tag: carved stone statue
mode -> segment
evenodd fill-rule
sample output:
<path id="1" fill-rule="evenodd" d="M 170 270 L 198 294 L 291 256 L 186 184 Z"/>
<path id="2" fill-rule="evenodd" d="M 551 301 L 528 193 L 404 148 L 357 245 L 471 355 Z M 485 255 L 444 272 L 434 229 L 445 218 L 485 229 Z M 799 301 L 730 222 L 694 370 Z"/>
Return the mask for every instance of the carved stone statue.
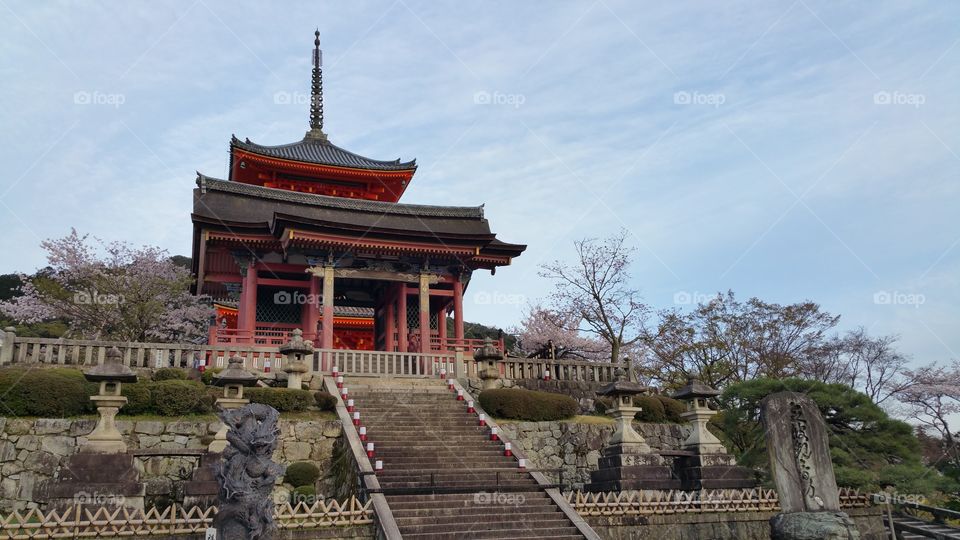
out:
<path id="1" fill-rule="evenodd" d="M 224 451 L 222 460 L 216 474 L 219 485 L 219 508 L 215 521 L 218 537 L 227 540 L 269 540 L 275 531 L 273 519 L 274 503 L 271 494 L 276 479 L 285 469 L 272 461 L 272 456 L 278 445 L 280 432 L 278 424 L 279 414 L 274 408 L 262 404 L 249 404 L 239 409 L 225 410 L 218 415 L 228 427 L 227 438 L 229 444 Z"/>
<path id="2" fill-rule="evenodd" d="M 849 515 L 840 511 L 839 494 L 829 451 L 827 427 L 815 403 L 806 395 L 793 392 L 779 392 L 768 396 L 761 401 L 761 419 L 764 426 L 772 476 L 776 486 L 782 512 L 771 519 L 771 537 L 775 540 L 855 540 L 861 537 Z"/>

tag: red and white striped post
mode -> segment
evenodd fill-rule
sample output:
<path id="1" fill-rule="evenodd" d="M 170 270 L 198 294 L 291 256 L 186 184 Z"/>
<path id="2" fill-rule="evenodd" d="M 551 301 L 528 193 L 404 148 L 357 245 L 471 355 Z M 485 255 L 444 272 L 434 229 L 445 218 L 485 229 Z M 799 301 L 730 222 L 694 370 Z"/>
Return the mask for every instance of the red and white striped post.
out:
<path id="1" fill-rule="evenodd" d="M 335 364 L 332 368 L 332 376 L 336 379 L 340 375 L 338 366 L 336 365 Z"/>
<path id="2" fill-rule="evenodd" d="M 374 456 L 374 443 L 372 442 L 367 442 L 366 447 L 366 451 L 368 459 L 369 458 L 373 458 Z"/>
<path id="3" fill-rule="evenodd" d="M 475 413 L 474 401 L 472 400 L 468 400 L 467 403 L 467 412 L 470 413 Z"/>
<path id="4" fill-rule="evenodd" d="M 341 375 L 337 375 L 335 379 L 336 384 L 337 388 L 342 388 L 344 385 L 344 377 Z"/>
<path id="5" fill-rule="evenodd" d="M 365 426 L 361 426 L 360 428 L 359 426 L 359 436 L 361 441 L 366 441 L 367 437 L 367 429 Z"/>
<path id="6" fill-rule="evenodd" d="M 504 448 L 504 456 L 505 456 L 509 457 L 513 455 L 512 450 L 512 445 L 510 442 L 506 442 Z"/>
<path id="7" fill-rule="evenodd" d="M 456 400 L 459 401 L 464 401 L 464 397 L 463 390 L 457 390 Z"/>
<path id="8" fill-rule="evenodd" d="M 264 373 L 270 373 L 271 369 L 271 362 L 269 358 L 267 358 L 264 363 Z"/>
<path id="9" fill-rule="evenodd" d="M 482 413 L 480 414 L 479 415 L 479 425 L 482 426 L 486 426 L 486 415 Z"/>
<path id="10" fill-rule="evenodd" d="M 452 391 L 455 390 L 454 383 L 454 379 L 450 378 L 452 379 L 447 379 L 448 389 Z"/>
<path id="11" fill-rule="evenodd" d="M 382 472 L 384 467 L 383 466 L 383 462 L 380 460 L 376 460 L 374 466 L 375 473 L 376 472 Z"/>
<path id="12" fill-rule="evenodd" d="M 490 440 L 497 441 L 499 440 L 499 430 L 496 426 L 491 428 Z"/>
<path id="13" fill-rule="evenodd" d="M 526 459 L 522 458 L 518 458 L 518 465 L 520 470 L 522 471 L 526 469 Z"/>
<path id="14" fill-rule="evenodd" d="M 546 369 L 544 373 L 544 380 L 546 381 L 550 381 L 551 379 L 551 373 L 549 369 Z"/>
<path id="15" fill-rule="evenodd" d="M 340 389 L 340 391 L 342 399 L 346 401 L 348 398 L 348 388 L 345 386 Z"/>
<path id="16" fill-rule="evenodd" d="M 348 398 L 346 408 L 347 406 L 347 411 L 351 413 L 354 412 L 355 404 L 354 406 L 354 401 L 353 399 L 349 399 Z"/>
<path id="17" fill-rule="evenodd" d="M 442 379 L 446 379 L 446 370 L 445 368 L 441 368 L 439 372 L 439 377 Z"/>
<path id="18" fill-rule="evenodd" d="M 360 426 L 360 415 L 359 411 L 354 411 L 353 414 L 352 419 L 354 427 L 355 426 Z"/>

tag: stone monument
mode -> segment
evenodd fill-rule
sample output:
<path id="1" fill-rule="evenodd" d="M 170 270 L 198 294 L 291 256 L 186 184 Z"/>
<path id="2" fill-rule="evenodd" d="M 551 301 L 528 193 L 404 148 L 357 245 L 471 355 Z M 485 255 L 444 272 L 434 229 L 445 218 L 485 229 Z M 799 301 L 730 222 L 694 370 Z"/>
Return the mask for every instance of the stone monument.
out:
<path id="1" fill-rule="evenodd" d="M 840 510 L 839 495 L 829 451 L 827 427 L 815 403 L 806 395 L 793 392 L 779 392 L 768 396 L 761 401 L 761 419 L 765 432 L 771 472 L 779 497 L 781 512 L 771 519 L 771 539 L 778 540 L 856 540 L 861 537 L 851 518 Z"/>
<path id="2" fill-rule="evenodd" d="M 611 413 L 615 421 L 615 431 L 601 453 L 598 470 L 591 472 L 591 482 L 584 487 L 589 491 L 615 491 L 637 489 L 680 489 L 680 481 L 662 456 L 654 453 L 641 435 L 632 428 L 632 421 L 641 408 L 634 406 L 634 396 L 646 393 L 648 388 L 638 383 L 624 380 L 624 370 L 617 368 L 614 381 L 597 390 L 597 395 L 610 397 L 615 401 Z"/>
<path id="3" fill-rule="evenodd" d="M 709 401 L 721 393 L 705 384 L 695 378 L 689 377 L 686 385 L 678 390 L 672 398 L 686 402 L 687 409 L 680 417 L 689 422 L 691 431 L 682 448 L 686 455 L 679 456 L 676 463 L 679 476 L 683 481 L 685 490 L 753 488 L 757 485 L 753 473 L 749 469 L 737 466 L 734 456 L 728 454 L 722 442 L 706 428 L 709 420 L 718 413 L 709 407 Z"/>
<path id="4" fill-rule="evenodd" d="M 280 346 L 279 350 L 285 357 L 284 367 L 283 371 L 287 373 L 287 388 L 299 390 L 302 388 L 303 378 L 303 374 L 310 372 L 310 367 L 304 360 L 305 357 L 312 357 L 314 351 L 313 342 L 302 338 L 303 332 L 299 329 L 294 329 L 291 334 L 289 341 Z"/>
<path id="5" fill-rule="evenodd" d="M 274 409 L 264 404 L 249 404 L 241 408 L 222 411 L 219 416 L 228 427 L 227 438 L 229 444 L 223 452 L 223 458 L 216 473 L 219 486 L 218 509 L 214 522 L 218 537 L 227 540 L 269 540 L 275 531 L 273 519 L 274 503 L 271 493 L 276 479 L 285 469 L 272 461 L 272 456 L 278 445 L 280 432 L 278 424 L 279 413 Z"/>

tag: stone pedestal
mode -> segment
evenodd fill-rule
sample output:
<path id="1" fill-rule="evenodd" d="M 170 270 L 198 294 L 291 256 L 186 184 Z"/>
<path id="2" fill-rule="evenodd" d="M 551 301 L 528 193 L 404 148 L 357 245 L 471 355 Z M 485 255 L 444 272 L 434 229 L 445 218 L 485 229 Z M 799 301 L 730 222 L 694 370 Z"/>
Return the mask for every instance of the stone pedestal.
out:
<path id="1" fill-rule="evenodd" d="M 127 401 L 126 397 L 118 395 L 95 395 L 90 398 L 96 405 L 98 413 L 98 421 L 94 429 L 87 437 L 87 442 L 82 448 L 82 452 L 113 454 L 126 452 L 127 448 L 122 436 L 115 423 L 115 418 L 119 410 Z"/>
<path id="2" fill-rule="evenodd" d="M 212 451 L 203 454 L 190 480 L 183 485 L 184 493 L 183 507 L 188 508 L 194 506 L 199 506 L 203 508 L 216 504 L 218 495 L 219 486 L 216 476 L 216 467 L 223 455 Z"/>
<path id="3" fill-rule="evenodd" d="M 228 426 L 222 423 L 220 428 L 215 435 L 213 440 L 208 446 L 208 452 L 219 454 L 225 449 L 228 443 L 227 436 Z M 216 404 L 221 410 L 227 410 L 238 409 L 249 403 L 249 400 L 244 398 L 234 398 L 222 397 L 217 399 Z"/>
<path id="4" fill-rule="evenodd" d="M 724 454 L 698 454 L 678 457 L 676 461 L 677 474 L 681 479 L 684 490 L 719 489 L 734 489 L 753 488 L 758 485 L 753 472 L 747 468 L 738 466 L 733 456 L 723 453 Z"/>
<path id="5" fill-rule="evenodd" d="M 778 514 L 770 520 L 772 540 L 860 540 L 860 534 L 854 522 L 846 513 L 838 511 L 834 512 L 800 512 L 784 514 Z"/>
<path id="6" fill-rule="evenodd" d="M 304 374 L 308 372 L 309 370 L 308 366 L 302 361 L 295 361 L 287 364 L 284 369 L 287 374 L 287 388 L 299 390 L 302 389 Z"/>
<path id="7" fill-rule="evenodd" d="M 586 490 L 595 492 L 650 489 L 681 489 L 681 482 L 667 461 L 659 455 L 650 453 L 650 448 L 646 444 L 628 443 L 607 445 L 602 451 L 598 463 L 599 469 L 591 472 L 591 482 L 585 485 Z"/>
<path id="8" fill-rule="evenodd" d="M 94 509 L 100 507 L 114 508 L 122 507 L 142 509 L 144 504 L 145 485 L 139 481 L 139 474 L 134 465 L 134 456 L 130 453 L 94 453 L 82 452 L 69 457 L 64 463 L 59 472 L 59 478 L 48 480 L 42 487 L 42 494 L 51 509 L 62 509 L 79 506 Z"/>

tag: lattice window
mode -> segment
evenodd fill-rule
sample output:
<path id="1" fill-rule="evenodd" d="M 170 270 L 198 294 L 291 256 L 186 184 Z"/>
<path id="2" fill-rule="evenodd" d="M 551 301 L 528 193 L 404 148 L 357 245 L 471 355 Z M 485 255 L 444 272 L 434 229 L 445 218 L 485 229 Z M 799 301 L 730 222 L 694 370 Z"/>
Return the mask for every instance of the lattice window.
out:
<path id="1" fill-rule="evenodd" d="M 257 301 L 256 318 L 257 322 L 299 324 L 301 320 L 302 309 L 301 300 L 305 295 L 298 289 L 287 289 L 275 287 L 257 287 Z"/>
<path id="2" fill-rule="evenodd" d="M 409 328 L 419 328 L 420 325 L 419 320 L 419 303 L 415 301 L 411 301 L 408 297 L 406 319 L 408 329 Z"/>

